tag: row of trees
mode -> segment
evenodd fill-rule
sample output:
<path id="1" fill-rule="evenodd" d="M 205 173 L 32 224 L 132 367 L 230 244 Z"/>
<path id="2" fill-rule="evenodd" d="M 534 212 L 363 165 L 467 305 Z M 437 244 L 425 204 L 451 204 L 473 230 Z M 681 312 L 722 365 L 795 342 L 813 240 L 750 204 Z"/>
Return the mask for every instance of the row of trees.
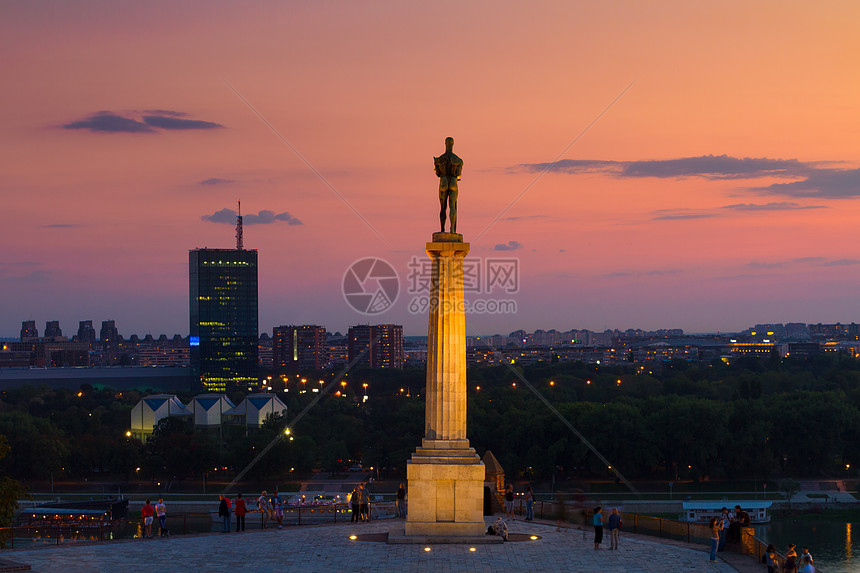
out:
<path id="1" fill-rule="evenodd" d="M 469 370 L 468 437 L 480 454 L 490 448 L 510 475 L 539 479 L 562 478 L 602 478 L 611 476 L 593 447 L 628 479 L 681 479 L 826 474 L 840 471 L 860 458 L 860 363 L 850 356 L 832 356 L 805 360 L 749 359 L 732 365 L 672 363 L 659 372 L 638 368 L 600 368 L 580 363 L 543 363 L 524 368 L 514 365 Z M 0 460 L 2 474 L 23 480 L 106 475 L 128 480 L 134 477 L 168 480 L 239 471 L 269 447 L 246 477 L 256 479 L 299 477 L 316 467 L 336 471 L 350 460 L 405 473 L 405 463 L 424 435 L 423 370 L 361 371 L 350 373 L 350 388 L 368 382 L 366 402 L 353 395 L 326 395 L 295 424 L 291 420 L 316 394 L 282 394 L 289 407 L 287 418 L 270 418 L 259 431 L 229 426 L 215 433 L 196 430 L 176 419 L 163 420 L 145 446 L 126 436 L 131 410 L 142 394 L 81 387 L 80 391 L 22 388 L 0 394 L 0 434 L 6 435 L 11 454 Z M 291 440 L 282 431 L 290 424 Z"/>

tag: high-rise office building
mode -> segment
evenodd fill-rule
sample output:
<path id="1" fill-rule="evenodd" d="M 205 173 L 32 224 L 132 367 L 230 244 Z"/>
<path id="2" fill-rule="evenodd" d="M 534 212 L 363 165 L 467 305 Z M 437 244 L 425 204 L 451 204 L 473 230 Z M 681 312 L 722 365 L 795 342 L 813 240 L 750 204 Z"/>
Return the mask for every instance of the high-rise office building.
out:
<path id="1" fill-rule="evenodd" d="M 258 256 L 257 250 L 245 250 L 242 246 L 241 215 L 237 223 L 237 249 L 194 249 L 189 252 L 190 316 L 190 346 L 192 367 L 203 388 L 209 391 L 223 391 L 230 387 L 246 386 L 257 381 L 258 365 Z"/>
<path id="2" fill-rule="evenodd" d="M 384 324 L 375 326 L 365 325 L 359 325 L 349 328 L 348 345 L 349 363 L 356 361 L 354 366 L 368 366 L 372 368 L 403 368 L 403 362 L 402 325 Z"/>
<path id="3" fill-rule="evenodd" d="M 273 366 L 277 369 L 306 369 L 319 370 L 325 368 L 328 356 L 327 340 L 325 327 L 313 325 L 291 326 L 281 326 L 273 328 Z"/>

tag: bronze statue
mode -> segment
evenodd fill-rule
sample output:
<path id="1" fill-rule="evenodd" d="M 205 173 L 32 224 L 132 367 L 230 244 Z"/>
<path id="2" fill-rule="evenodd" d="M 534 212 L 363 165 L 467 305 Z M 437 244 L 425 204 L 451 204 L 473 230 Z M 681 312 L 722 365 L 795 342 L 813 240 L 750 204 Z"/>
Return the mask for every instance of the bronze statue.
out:
<path id="1" fill-rule="evenodd" d="M 448 137 L 445 140 L 446 152 L 438 157 L 434 157 L 435 173 L 440 178 L 439 197 L 441 208 L 440 216 L 441 232 L 445 233 L 446 207 L 450 209 L 450 233 L 456 233 L 457 213 L 458 182 L 461 176 L 464 161 L 452 152 L 454 141 L 452 137 Z"/>

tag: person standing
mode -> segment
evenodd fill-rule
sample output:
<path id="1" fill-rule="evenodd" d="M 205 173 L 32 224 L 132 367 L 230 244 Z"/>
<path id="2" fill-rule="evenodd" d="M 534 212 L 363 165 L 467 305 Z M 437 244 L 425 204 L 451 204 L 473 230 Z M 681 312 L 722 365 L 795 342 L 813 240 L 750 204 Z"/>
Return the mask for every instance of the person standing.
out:
<path id="1" fill-rule="evenodd" d="M 505 518 L 513 520 L 514 518 L 514 493 L 512 484 L 509 483 L 506 488 L 504 496 L 505 500 Z"/>
<path id="2" fill-rule="evenodd" d="M 618 550 L 618 542 L 621 524 L 621 517 L 618 512 L 617 508 L 613 508 L 608 519 L 608 527 L 610 535 L 610 550 Z"/>
<path id="3" fill-rule="evenodd" d="M 396 499 L 396 506 L 397 510 L 398 518 L 405 519 L 406 515 L 406 509 L 405 505 L 406 501 L 406 491 L 405 486 L 402 482 L 397 490 Z"/>
<path id="4" fill-rule="evenodd" d="M 716 555 L 720 540 L 720 531 L 723 529 L 722 520 L 714 517 L 709 520 L 709 527 L 711 530 L 711 541 L 710 562 L 715 563 L 719 562 Z"/>
<path id="5" fill-rule="evenodd" d="M 269 499 L 266 490 L 263 490 L 261 494 L 257 499 L 257 503 L 259 511 L 261 512 L 262 526 L 263 529 L 267 528 L 267 524 L 269 520 L 271 512 L 271 508 L 269 503 Z"/>
<path id="6" fill-rule="evenodd" d="M 601 511 L 602 508 L 599 506 L 595 508 L 592 520 L 593 525 L 595 533 L 594 540 L 594 549 L 598 550 L 603 538 L 603 517 Z"/>
<path id="7" fill-rule="evenodd" d="M 230 505 L 227 497 L 221 494 L 220 498 L 219 511 L 218 513 L 222 520 L 223 526 L 222 533 L 229 533 L 231 529 L 230 525 L 231 517 Z"/>
<path id="8" fill-rule="evenodd" d="M 767 566 L 768 573 L 778 573 L 778 563 L 775 546 L 773 544 L 769 544 L 765 551 L 765 562 Z"/>
<path id="9" fill-rule="evenodd" d="M 163 498 L 159 498 L 157 503 L 155 507 L 156 514 L 158 518 L 159 522 L 160 530 L 160 537 L 164 537 L 169 536 L 169 532 L 166 527 L 166 506 L 163 501 Z"/>
<path id="10" fill-rule="evenodd" d="M 283 505 L 282 500 L 277 490 L 276 490 L 271 500 L 271 505 L 273 509 L 273 516 L 277 521 L 278 525 L 278 529 L 282 529 L 283 515 Z"/>
<path id="11" fill-rule="evenodd" d="M 526 512 L 526 521 L 532 521 L 534 518 L 534 500 L 535 502 L 534 494 L 530 485 L 528 485 L 525 492 Z"/>
<path id="12" fill-rule="evenodd" d="M 152 527 L 154 511 L 150 501 L 151 500 L 147 499 L 142 509 L 141 514 L 144 524 L 143 538 L 151 538 Z"/>
<path id="13" fill-rule="evenodd" d="M 369 514 L 369 494 L 366 488 L 364 483 L 359 483 L 359 493 L 360 513 L 361 521 L 364 522 L 370 521 Z"/>
<path id="14" fill-rule="evenodd" d="M 360 499 L 361 495 L 360 491 L 360 487 L 358 484 L 352 491 L 350 495 L 350 502 L 352 514 L 351 518 L 351 522 L 356 522 L 360 521 Z"/>
<path id="15" fill-rule="evenodd" d="M 727 542 L 727 534 L 732 520 L 729 511 L 726 507 L 723 507 L 721 515 L 716 518 L 722 522 L 722 527 L 720 531 L 720 540 L 718 546 L 718 552 L 723 551 Z"/>
<path id="16" fill-rule="evenodd" d="M 798 573 L 815 573 L 815 569 L 812 562 L 812 558 L 809 554 L 801 555 L 800 568 L 798 569 Z"/>
<path id="17" fill-rule="evenodd" d="M 783 565 L 783 573 L 794 573 L 797 563 L 796 544 L 789 544 L 788 548 Z"/>
<path id="18" fill-rule="evenodd" d="M 237 494 L 237 498 L 235 502 L 235 508 L 234 512 L 236 517 L 236 532 L 245 531 L 245 516 L 247 512 L 246 503 L 243 497 L 241 492 Z"/>

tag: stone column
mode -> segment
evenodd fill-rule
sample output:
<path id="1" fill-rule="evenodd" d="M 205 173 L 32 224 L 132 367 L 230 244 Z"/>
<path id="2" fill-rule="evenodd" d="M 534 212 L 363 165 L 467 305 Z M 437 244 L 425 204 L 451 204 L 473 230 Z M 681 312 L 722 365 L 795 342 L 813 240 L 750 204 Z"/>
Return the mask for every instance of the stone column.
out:
<path id="1" fill-rule="evenodd" d="M 466 436 L 466 358 L 463 277 L 463 261 L 469 250 L 469 244 L 460 242 L 432 242 L 427 244 L 427 252 L 432 261 L 426 376 L 426 395 L 425 440 L 446 441 L 450 447 L 468 447 Z"/>
<path id="2" fill-rule="evenodd" d="M 466 434 L 466 367 L 465 316 L 463 286 L 463 261 L 469 250 L 469 243 L 463 243 L 461 234 L 435 233 L 426 248 L 432 262 L 426 383 L 426 406 L 425 435 L 421 445 L 407 462 L 407 473 L 409 502 L 405 536 L 416 541 L 457 542 L 495 541 L 502 538 L 484 536 L 483 501 L 484 465 L 469 444 Z"/>

